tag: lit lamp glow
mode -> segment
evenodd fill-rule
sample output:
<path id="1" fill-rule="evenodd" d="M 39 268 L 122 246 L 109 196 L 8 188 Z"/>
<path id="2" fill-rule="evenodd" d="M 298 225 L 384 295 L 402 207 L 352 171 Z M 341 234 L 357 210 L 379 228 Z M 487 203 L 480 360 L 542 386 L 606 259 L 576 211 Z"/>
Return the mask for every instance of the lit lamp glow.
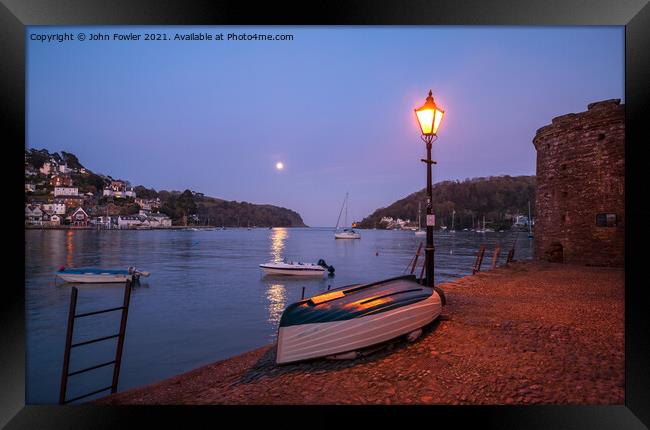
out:
<path id="1" fill-rule="evenodd" d="M 424 105 L 419 108 L 415 109 L 415 113 L 423 136 L 436 136 L 439 127 L 443 117 L 444 111 L 438 108 L 434 101 L 431 89 Z"/>

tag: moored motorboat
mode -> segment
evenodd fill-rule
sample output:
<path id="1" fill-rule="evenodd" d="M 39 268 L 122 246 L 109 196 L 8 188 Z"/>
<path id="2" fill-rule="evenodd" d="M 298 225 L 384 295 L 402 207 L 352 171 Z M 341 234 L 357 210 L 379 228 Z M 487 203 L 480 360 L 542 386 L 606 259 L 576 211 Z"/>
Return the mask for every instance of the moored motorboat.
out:
<path id="1" fill-rule="evenodd" d="M 335 356 L 360 350 L 413 332 L 433 321 L 440 315 L 442 307 L 441 298 L 434 289 L 419 284 L 413 274 L 366 284 L 343 287 L 291 304 L 282 314 L 279 325 L 276 360 L 278 364 L 288 363 L 322 357 Z"/>
<path id="2" fill-rule="evenodd" d="M 333 266 L 327 265 L 325 261 L 321 258 L 316 264 L 312 263 L 298 262 L 288 261 L 286 258 L 284 261 L 278 262 L 268 262 L 259 265 L 263 272 L 268 275 L 278 275 L 301 276 L 321 276 L 326 273 L 333 274 L 335 270 Z"/>
<path id="3" fill-rule="evenodd" d="M 57 277 L 69 283 L 123 283 L 127 281 L 133 281 L 137 280 L 142 276 L 148 277 L 150 272 L 141 271 L 133 267 L 126 269 L 113 269 L 91 268 L 69 268 L 61 267 L 56 274 Z"/>

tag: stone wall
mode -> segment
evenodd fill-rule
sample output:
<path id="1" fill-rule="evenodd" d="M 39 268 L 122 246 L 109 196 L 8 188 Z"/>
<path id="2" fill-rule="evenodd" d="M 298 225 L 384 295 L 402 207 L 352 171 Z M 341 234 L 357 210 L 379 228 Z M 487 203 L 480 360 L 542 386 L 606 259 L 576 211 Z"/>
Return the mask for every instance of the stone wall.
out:
<path id="1" fill-rule="evenodd" d="M 537 180 L 536 203 L 537 214 L 534 231 L 534 252 L 537 259 L 579 264 L 605 266 L 624 266 L 624 235 L 625 227 L 624 188 L 624 131 L 625 109 L 618 98 L 589 104 L 586 112 L 568 114 L 554 118 L 551 124 L 537 130 L 533 143 L 537 151 Z"/>

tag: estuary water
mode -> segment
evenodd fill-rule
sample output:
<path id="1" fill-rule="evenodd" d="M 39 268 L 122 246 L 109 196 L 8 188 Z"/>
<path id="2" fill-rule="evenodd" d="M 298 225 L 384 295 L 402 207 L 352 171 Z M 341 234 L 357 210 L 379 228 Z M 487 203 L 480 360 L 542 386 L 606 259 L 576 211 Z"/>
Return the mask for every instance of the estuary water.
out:
<path id="1" fill-rule="evenodd" d="M 118 391 L 151 383 L 267 344 L 275 340 L 279 318 L 288 305 L 300 299 L 303 285 L 307 296 L 348 284 L 374 281 L 403 274 L 423 237 L 416 237 L 412 231 L 360 230 L 361 240 L 335 240 L 332 228 L 262 228 L 258 229 L 121 231 L 117 230 L 26 230 L 26 404 L 55 404 L 58 400 L 68 311 L 72 286 L 54 278 L 59 266 L 78 267 L 126 268 L 133 265 L 152 274 L 133 288 L 131 297 Z M 515 243 L 515 260 L 529 259 L 532 255 L 532 241 L 525 232 L 484 233 L 436 231 L 434 235 L 436 284 L 470 274 L 479 245 L 487 244 L 482 270 L 489 269 L 496 243 L 503 247 L 497 265 L 504 264 L 509 248 Z M 265 261 L 285 259 L 314 262 L 322 258 L 336 269 L 334 277 L 302 278 L 264 276 L 258 265 Z M 77 313 L 121 306 L 124 290 L 123 284 L 79 285 Z M 119 328 L 120 311 L 77 319 L 72 342 L 116 334 Z M 116 339 L 72 349 L 70 372 L 114 359 Z M 111 385 L 112 366 L 69 377 L 67 399 Z M 104 392 L 83 401 L 108 394 Z"/>

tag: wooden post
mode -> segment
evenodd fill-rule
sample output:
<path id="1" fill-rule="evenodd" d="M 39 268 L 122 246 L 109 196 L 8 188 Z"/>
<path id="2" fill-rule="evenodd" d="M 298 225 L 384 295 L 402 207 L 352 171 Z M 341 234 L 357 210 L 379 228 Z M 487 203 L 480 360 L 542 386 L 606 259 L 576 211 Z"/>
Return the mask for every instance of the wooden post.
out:
<path id="1" fill-rule="evenodd" d="M 118 339 L 114 370 L 112 380 L 111 393 L 116 393 L 118 384 L 121 362 L 127 320 L 129 307 L 132 283 L 130 280 L 126 282 L 123 304 L 123 307 Z"/>
<path id="2" fill-rule="evenodd" d="M 492 262 L 492 269 L 496 268 L 496 266 L 499 254 L 501 249 L 500 245 L 497 245 L 494 251 Z"/>
<path id="3" fill-rule="evenodd" d="M 78 292 L 77 287 L 72 287 L 68 318 L 67 327 L 66 339 L 62 372 L 60 389 L 59 404 L 63 405 L 65 401 L 68 375 L 69 371 L 70 354 L 73 335 L 74 322 L 76 311 L 77 296 Z"/>
<path id="4" fill-rule="evenodd" d="M 514 248 L 511 248 L 508 253 L 506 261 L 506 265 L 511 262 L 513 261 L 514 253 Z"/>
<path id="5" fill-rule="evenodd" d="M 481 245 L 479 251 L 478 251 L 476 260 L 474 266 L 472 270 L 472 274 L 474 274 L 479 271 L 481 266 L 484 255 L 485 249 L 485 245 Z"/>
<path id="6" fill-rule="evenodd" d="M 419 256 L 420 256 L 420 252 L 423 245 L 423 244 L 424 243 L 420 242 L 413 261 L 411 269 L 410 274 L 413 274 L 415 270 Z"/>
<path id="7" fill-rule="evenodd" d="M 304 299 L 305 292 L 305 288 L 303 285 L 302 290 L 302 294 L 301 299 Z"/>

